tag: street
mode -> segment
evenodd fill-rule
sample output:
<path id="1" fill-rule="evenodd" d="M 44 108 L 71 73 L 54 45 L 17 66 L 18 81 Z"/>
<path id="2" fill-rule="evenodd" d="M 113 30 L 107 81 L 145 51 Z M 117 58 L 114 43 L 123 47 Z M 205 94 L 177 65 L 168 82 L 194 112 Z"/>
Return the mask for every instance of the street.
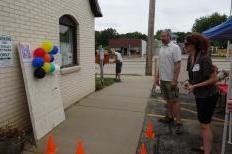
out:
<path id="1" fill-rule="evenodd" d="M 134 59 L 124 59 L 122 69 L 122 74 L 127 75 L 145 75 L 145 59 L 143 58 L 138 58 Z M 115 64 L 105 64 L 104 67 L 104 74 L 115 74 Z M 96 71 L 98 73 L 100 73 L 100 68 L 98 64 L 95 65 Z"/>
<path id="2" fill-rule="evenodd" d="M 130 59 L 124 59 L 122 70 L 122 74 L 125 75 L 145 75 L 145 69 L 146 63 L 145 58 L 138 58 L 132 59 L 132 58 Z M 219 70 L 229 70 L 229 62 L 225 59 L 227 58 L 213 58 L 213 64 L 217 66 Z M 180 81 L 185 81 L 187 78 L 186 65 L 187 61 L 187 57 L 186 55 L 182 57 L 182 65 L 181 69 L 180 78 L 179 76 Z M 115 74 L 115 64 L 105 64 L 104 69 L 104 74 Z M 98 64 L 96 64 L 95 67 L 96 73 L 100 74 L 100 68 Z"/>

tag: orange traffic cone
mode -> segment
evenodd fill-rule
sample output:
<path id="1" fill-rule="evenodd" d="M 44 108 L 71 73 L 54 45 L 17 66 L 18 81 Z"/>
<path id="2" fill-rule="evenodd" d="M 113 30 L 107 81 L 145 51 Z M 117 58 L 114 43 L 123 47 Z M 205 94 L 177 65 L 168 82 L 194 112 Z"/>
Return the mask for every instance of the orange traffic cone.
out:
<path id="1" fill-rule="evenodd" d="M 147 125 L 146 132 L 146 137 L 149 139 L 154 139 L 155 135 L 153 125 L 151 121 L 149 121 Z"/>
<path id="2" fill-rule="evenodd" d="M 55 144 L 54 143 L 53 135 L 51 134 L 49 137 L 47 147 L 46 154 L 55 154 L 56 148 Z"/>
<path id="3" fill-rule="evenodd" d="M 140 150 L 140 154 L 147 154 L 147 152 L 145 144 L 143 143 L 141 146 Z"/>
<path id="4" fill-rule="evenodd" d="M 77 144 L 76 153 L 77 154 L 85 154 L 85 152 L 84 147 L 82 142 L 80 142 Z"/>

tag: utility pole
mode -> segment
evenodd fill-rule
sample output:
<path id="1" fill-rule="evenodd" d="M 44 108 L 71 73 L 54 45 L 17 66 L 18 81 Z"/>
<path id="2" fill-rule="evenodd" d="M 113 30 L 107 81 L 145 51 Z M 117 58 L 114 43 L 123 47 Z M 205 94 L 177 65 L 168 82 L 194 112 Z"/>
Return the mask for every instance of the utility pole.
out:
<path id="1" fill-rule="evenodd" d="M 147 43 L 146 60 L 146 71 L 145 73 L 147 76 L 151 76 L 152 74 L 152 64 L 153 52 L 154 36 L 154 31 L 155 15 L 155 6 L 156 0 L 150 0 L 149 9 L 149 13 L 148 30 L 148 38 Z"/>
<path id="2" fill-rule="evenodd" d="M 232 0 L 231 0 L 231 4 L 230 11 L 230 17 L 232 14 Z"/>
<path id="3" fill-rule="evenodd" d="M 223 132 L 222 143 L 221 150 L 221 154 L 225 154 L 226 150 L 226 146 L 227 144 L 228 143 L 229 144 L 231 145 L 232 143 L 232 112 L 229 112 L 227 107 L 227 103 L 226 103 L 226 107 L 224 127 Z M 228 39 L 227 46 L 227 57 L 230 61 L 230 66 L 229 81 L 229 85 L 226 102 L 230 99 L 232 95 L 232 88 L 231 90 L 232 82 L 232 59 L 231 54 L 229 50 L 230 41 Z M 231 17 L 232 13 L 232 0 L 231 1 L 230 13 L 229 17 Z M 226 141 L 227 141 L 227 143 L 226 143 Z"/>

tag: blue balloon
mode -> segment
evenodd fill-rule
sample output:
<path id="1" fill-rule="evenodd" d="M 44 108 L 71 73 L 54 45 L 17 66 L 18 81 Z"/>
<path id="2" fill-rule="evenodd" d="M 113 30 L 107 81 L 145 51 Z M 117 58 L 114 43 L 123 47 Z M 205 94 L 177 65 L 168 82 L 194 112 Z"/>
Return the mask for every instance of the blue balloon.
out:
<path id="1" fill-rule="evenodd" d="M 51 58 L 50 62 L 54 62 L 55 59 L 53 55 L 51 54 L 50 53 L 50 58 Z"/>
<path id="2" fill-rule="evenodd" d="M 38 68 L 42 67 L 44 64 L 44 59 L 40 57 L 36 57 L 38 58 L 34 58 L 32 62 L 33 67 Z"/>
<path id="3" fill-rule="evenodd" d="M 58 53 L 58 47 L 56 46 L 54 46 L 52 50 L 51 49 L 51 53 L 50 51 L 49 53 L 54 55 Z"/>

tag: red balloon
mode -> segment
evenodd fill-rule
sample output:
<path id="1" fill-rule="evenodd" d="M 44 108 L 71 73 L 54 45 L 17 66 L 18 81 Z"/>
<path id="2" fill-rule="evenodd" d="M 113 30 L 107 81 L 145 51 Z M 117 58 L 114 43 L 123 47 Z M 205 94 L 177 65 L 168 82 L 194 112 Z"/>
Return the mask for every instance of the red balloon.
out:
<path id="1" fill-rule="evenodd" d="M 46 62 L 50 63 L 51 59 L 50 55 L 49 54 L 45 54 L 44 57 L 45 62 Z"/>
<path id="2" fill-rule="evenodd" d="M 35 49 L 33 56 L 33 57 L 37 58 L 35 57 L 44 57 L 45 56 L 45 52 L 44 49 L 40 48 L 36 48 L 38 49 Z"/>

